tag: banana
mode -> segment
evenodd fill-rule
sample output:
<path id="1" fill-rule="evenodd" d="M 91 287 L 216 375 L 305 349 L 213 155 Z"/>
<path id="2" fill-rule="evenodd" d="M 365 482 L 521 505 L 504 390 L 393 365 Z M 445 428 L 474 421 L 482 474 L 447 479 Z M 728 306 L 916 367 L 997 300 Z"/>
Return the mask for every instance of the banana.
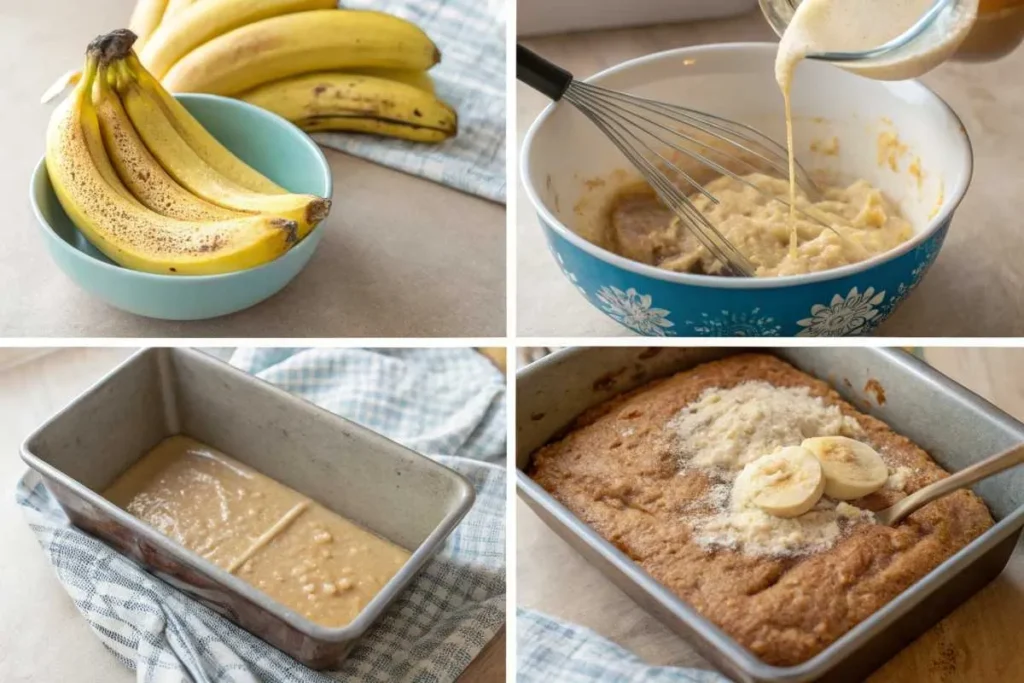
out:
<path id="1" fill-rule="evenodd" d="M 236 95 L 262 84 L 303 73 L 371 67 L 426 71 L 441 59 L 437 47 L 423 31 L 413 24 L 394 16 L 375 11 L 330 9 L 304 12 L 265 19 L 224 34 L 198 47 L 175 64 L 162 80 L 165 87 L 172 92 L 203 92 L 224 95 Z"/>
<path id="2" fill-rule="evenodd" d="M 249 190 L 266 194 L 287 194 L 286 190 L 277 185 L 241 160 L 227 149 L 202 126 L 188 111 L 185 107 L 172 96 L 145 70 L 134 53 L 129 53 L 125 60 L 128 67 L 144 89 L 161 104 L 171 122 L 193 150 L 208 164 L 233 182 Z M 49 103 L 68 88 L 78 84 L 81 77 L 81 71 L 73 70 L 66 74 L 47 90 L 42 99 L 43 104 Z M 122 31 L 122 39 L 130 43 L 130 34 Z"/>
<path id="3" fill-rule="evenodd" d="M 121 181 L 117 172 L 106 153 L 101 135 L 85 135 L 85 144 L 96 165 L 96 169 L 102 179 L 106 183 L 126 201 L 138 208 L 145 208 L 131 192 Z M 85 84 L 78 87 L 85 88 Z"/>
<path id="4" fill-rule="evenodd" d="M 336 7 L 336 0 L 204 0 L 195 4 L 168 21 L 164 21 L 143 49 L 137 46 L 136 50 L 140 60 L 156 79 L 163 78 L 175 63 L 194 49 L 214 38 L 233 30 L 261 20 L 289 13 Z"/>
<path id="5" fill-rule="evenodd" d="M 165 11 L 161 20 L 161 24 L 171 20 L 184 12 L 192 6 L 197 0 L 167 0 L 167 5 Z"/>
<path id="6" fill-rule="evenodd" d="M 825 481 L 821 465 L 811 452 L 801 447 L 785 447 L 771 454 L 763 456 L 747 464 L 734 481 L 733 499 L 745 503 L 750 503 L 775 516 L 789 518 L 799 516 L 812 509 L 820 499 L 825 489 Z"/>
<path id="7" fill-rule="evenodd" d="M 210 274 L 230 272 L 260 265 L 281 256 L 296 240 L 296 223 L 268 216 L 255 216 L 210 223 L 192 223 L 164 217 L 125 197 L 109 179 L 113 169 L 105 155 L 99 122 L 91 100 L 92 87 L 97 73 L 97 59 L 90 56 L 81 85 L 55 111 L 47 130 L 46 164 L 54 189 L 62 206 L 85 237 L 111 259 L 123 266 L 146 272 L 168 274 Z"/>
<path id="8" fill-rule="evenodd" d="M 222 175 L 238 185 L 251 191 L 267 194 L 287 194 L 286 190 L 277 185 L 237 157 L 226 148 L 196 120 L 180 102 L 166 91 L 156 79 L 152 77 L 139 61 L 135 53 L 130 53 L 124 63 L 142 89 L 161 105 L 166 115 L 181 136 L 203 161 Z"/>
<path id="9" fill-rule="evenodd" d="M 423 71 L 404 69 L 392 69 L 367 67 L 349 70 L 350 72 L 406 84 L 432 94 L 436 92 L 435 83 L 429 74 Z"/>
<path id="10" fill-rule="evenodd" d="M 128 28 L 138 36 L 137 49 L 141 49 L 161 23 L 168 6 L 168 0 L 137 0 L 129 21 Z"/>
<path id="11" fill-rule="evenodd" d="M 186 221 L 213 221 L 234 219 L 243 215 L 207 202 L 184 189 L 172 179 L 149 152 L 133 127 L 116 94 L 108 83 L 106 70 L 101 70 L 95 87 L 93 107 L 95 107 L 107 153 L 120 179 L 135 198 L 148 208 L 162 215 Z"/>
<path id="12" fill-rule="evenodd" d="M 364 67 L 349 70 L 350 72 L 404 83 L 429 93 L 434 94 L 436 90 L 434 81 L 427 72 L 419 70 Z M 57 80 L 44 94 L 41 99 L 43 104 L 47 104 L 68 88 L 76 85 L 81 75 L 80 71 L 72 70 Z M 250 186 L 239 179 L 233 178 L 238 182 L 251 189 L 264 192 L 275 191 L 283 193 L 282 189 L 271 190 L 266 186 Z M 135 50 L 144 57 L 155 48 L 144 49 L 136 42 Z M 149 56 L 146 62 L 148 69 L 155 71 L 153 65 L 156 60 L 153 56 Z M 200 7 L 204 8 L 214 0 L 204 0 Z M 335 0 L 330 0 L 329 4 L 333 5 Z M 172 102 L 178 103 L 171 97 Z"/>
<path id="13" fill-rule="evenodd" d="M 244 212 L 263 213 L 282 217 L 298 222 L 298 236 L 301 240 L 326 216 L 330 208 L 329 200 L 309 195 L 287 194 L 264 194 L 251 191 L 230 180 L 204 161 L 179 133 L 158 101 L 150 96 L 124 68 L 118 86 L 122 102 L 131 122 L 148 149 L 175 181 L 197 196 L 221 207 Z"/>
<path id="14" fill-rule="evenodd" d="M 327 72 L 294 77 L 267 84 L 240 96 L 243 100 L 277 113 L 308 131 L 337 130 L 372 133 L 421 142 L 439 142 L 457 134 L 457 115 L 450 107 L 431 94 L 412 86 L 371 76 L 333 72 Z"/>
<path id="15" fill-rule="evenodd" d="M 838 500 L 853 500 L 870 494 L 882 488 L 888 479 L 888 468 L 878 453 L 868 445 L 850 438 L 838 436 L 809 438 L 803 441 L 801 445 L 813 454 L 820 462 L 825 478 L 825 495 Z"/>

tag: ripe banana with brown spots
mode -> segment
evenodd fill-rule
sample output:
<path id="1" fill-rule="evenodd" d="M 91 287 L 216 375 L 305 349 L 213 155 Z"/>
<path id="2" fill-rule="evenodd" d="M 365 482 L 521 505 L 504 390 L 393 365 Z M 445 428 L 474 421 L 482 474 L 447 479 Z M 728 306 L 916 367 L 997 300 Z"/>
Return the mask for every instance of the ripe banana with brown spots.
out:
<path id="1" fill-rule="evenodd" d="M 361 74 L 326 72 L 293 77 L 264 85 L 240 96 L 243 100 L 274 112 L 308 131 L 334 130 L 375 134 L 419 142 L 437 143 L 457 135 L 458 119 L 456 112 L 432 93 L 409 84 Z"/>
<path id="2" fill-rule="evenodd" d="M 266 194 L 250 190 L 228 178 L 203 159 L 176 128 L 168 111 L 161 103 L 161 99 L 143 85 L 123 60 L 115 64 L 119 69 L 117 86 L 121 101 L 135 130 L 153 156 L 174 180 L 190 192 L 215 205 L 240 212 L 263 213 L 283 217 L 298 223 L 298 238 L 303 238 L 329 213 L 330 200 L 311 195 L 289 194 Z"/>
<path id="3" fill-rule="evenodd" d="M 206 221 L 229 220 L 240 217 L 244 214 L 214 205 L 189 192 L 174 180 L 151 154 L 135 130 L 116 93 L 109 82 L 107 70 L 101 68 L 94 91 L 93 101 L 107 153 L 120 179 L 136 199 L 150 209 L 168 217 L 189 221 Z"/>
<path id="4" fill-rule="evenodd" d="M 104 147 L 101 130 L 91 96 L 98 69 L 97 50 L 92 47 L 81 83 L 69 98 L 58 107 L 51 120 L 47 131 L 46 162 L 47 170 L 58 199 L 72 221 L 91 243 L 116 263 L 140 271 L 165 274 L 216 274 L 246 269 L 269 262 L 286 252 L 297 239 L 297 225 L 292 221 L 265 215 L 248 216 L 226 221 L 198 222 L 183 221 L 160 215 L 135 200 L 121 183 Z"/>
<path id="5" fill-rule="evenodd" d="M 177 99 L 165 90 L 161 85 L 143 66 L 133 52 L 124 59 L 124 67 L 129 71 L 141 88 L 149 94 L 159 104 L 178 133 L 203 161 L 232 182 L 251 191 L 267 194 L 287 194 L 286 190 L 280 187 L 237 157 L 206 130 Z"/>

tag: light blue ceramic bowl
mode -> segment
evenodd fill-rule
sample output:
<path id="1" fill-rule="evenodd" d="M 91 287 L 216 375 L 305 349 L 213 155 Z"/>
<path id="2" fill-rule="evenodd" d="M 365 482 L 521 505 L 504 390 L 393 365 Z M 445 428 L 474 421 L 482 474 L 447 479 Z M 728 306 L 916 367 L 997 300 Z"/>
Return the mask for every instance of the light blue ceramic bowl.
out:
<path id="1" fill-rule="evenodd" d="M 537 211 L 549 247 L 566 277 L 593 306 L 636 333 L 653 336 L 834 336 L 867 334 L 889 317 L 919 283 L 939 253 L 954 213 L 970 182 L 973 165 L 970 143 L 960 120 L 938 96 L 916 81 L 880 82 L 858 77 L 826 64 L 807 62 L 797 72 L 793 91 L 797 156 L 806 167 L 834 172 L 844 179 L 865 178 L 898 202 L 903 213 L 915 225 L 915 236 L 897 249 L 858 264 L 806 275 L 772 278 L 730 278 L 674 273 L 628 260 L 597 245 L 606 222 L 604 212 L 617 187 L 637 179 L 622 154 L 587 120 L 567 103 L 550 106 L 529 130 L 523 147 L 522 174 L 526 191 Z M 727 44 L 673 50 L 624 63 L 588 79 L 605 86 L 714 113 L 758 127 L 776 139 L 785 139 L 782 103 L 774 78 L 773 63 L 777 46 L 769 44 Z M 813 143 L 834 138 L 839 141 L 839 154 L 814 153 L 832 146 Z"/>
<path id="2" fill-rule="evenodd" d="M 48 249 L 59 267 L 80 287 L 113 306 L 138 315 L 171 320 L 198 320 L 230 314 L 251 307 L 280 291 L 305 267 L 323 236 L 325 226 L 319 225 L 301 242 L 273 262 L 252 269 L 228 274 L 204 276 L 170 276 L 138 272 L 116 265 L 92 246 L 76 228 L 62 208 L 54 192 L 43 159 L 33 173 L 30 197 Z M 212 95 L 184 94 L 178 97 L 194 116 L 231 151 L 275 182 L 290 191 L 330 198 L 332 194 L 332 178 L 330 168 L 321 150 L 305 133 L 281 117 L 244 102 Z"/>

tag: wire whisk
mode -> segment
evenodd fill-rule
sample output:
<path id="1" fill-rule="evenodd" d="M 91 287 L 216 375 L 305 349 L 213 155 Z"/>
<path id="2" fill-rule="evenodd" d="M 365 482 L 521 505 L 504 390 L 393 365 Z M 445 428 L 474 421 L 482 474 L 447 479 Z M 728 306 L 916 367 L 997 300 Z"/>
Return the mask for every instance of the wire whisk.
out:
<path id="1" fill-rule="evenodd" d="M 632 163 L 661 200 L 712 255 L 726 267 L 729 275 L 754 277 L 755 267 L 692 202 L 688 195 L 695 191 L 716 205 L 719 201 L 705 188 L 698 177 L 702 171 L 730 177 L 765 196 L 789 206 L 789 201 L 762 188 L 744 177 L 737 170 L 771 172 L 784 178 L 789 178 L 788 149 L 752 127 L 700 111 L 623 93 L 574 79 L 571 73 L 548 61 L 521 45 L 517 45 L 517 78 L 555 101 L 566 100 L 598 127 Z M 819 190 L 804 169 L 797 165 L 796 182 L 809 198 L 819 196 Z M 795 212 L 831 230 L 835 229 L 823 220 L 796 207 Z"/>

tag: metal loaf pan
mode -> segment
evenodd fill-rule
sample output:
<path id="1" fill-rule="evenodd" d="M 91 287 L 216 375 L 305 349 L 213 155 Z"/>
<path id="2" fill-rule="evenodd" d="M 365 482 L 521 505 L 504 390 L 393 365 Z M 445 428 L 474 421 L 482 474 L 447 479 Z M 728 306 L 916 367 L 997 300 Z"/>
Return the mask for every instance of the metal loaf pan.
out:
<path id="1" fill-rule="evenodd" d="M 956 471 L 988 455 L 1024 441 L 1024 425 L 904 351 L 869 348 L 700 349 L 615 347 L 574 349 L 559 352 L 525 368 L 517 374 L 517 486 L 520 496 L 551 528 L 641 606 L 689 642 L 726 675 L 742 683 L 823 681 L 846 682 L 860 681 L 997 576 L 1008 562 L 1024 525 L 1024 471 L 1017 467 L 973 487 L 991 509 L 996 525 L 812 659 L 791 668 L 766 665 L 659 583 L 565 508 L 525 474 L 533 451 L 559 437 L 575 417 L 590 407 L 654 379 L 743 351 L 768 352 L 827 382 L 859 410 L 874 415 L 927 450 L 947 470 Z M 869 382 L 884 389 L 884 402 Z"/>
<path id="2" fill-rule="evenodd" d="M 150 569 L 153 574 L 309 667 L 321 669 L 338 666 L 361 637 L 406 587 L 473 505 L 474 488 L 461 475 L 380 435 L 315 406 L 208 355 L 188 349 L 148 349 L 135 354 L 36 430 L 22 445 L 22 457 L 42 478 L 74 524 Z M 176 543 L 99 495 L 137 459 L 166 437 L 183 433 L 214 447 L 412 552 L 410 560 L 348 626 L 326 628 L 287 608 L 245 582 Z"/>

